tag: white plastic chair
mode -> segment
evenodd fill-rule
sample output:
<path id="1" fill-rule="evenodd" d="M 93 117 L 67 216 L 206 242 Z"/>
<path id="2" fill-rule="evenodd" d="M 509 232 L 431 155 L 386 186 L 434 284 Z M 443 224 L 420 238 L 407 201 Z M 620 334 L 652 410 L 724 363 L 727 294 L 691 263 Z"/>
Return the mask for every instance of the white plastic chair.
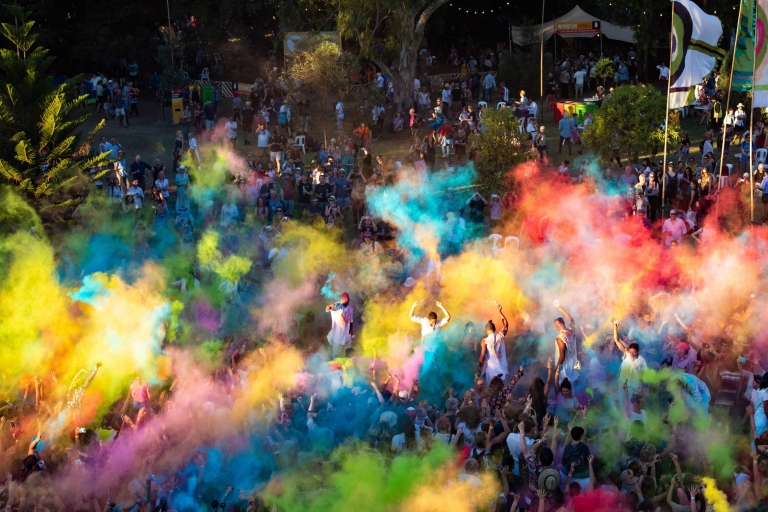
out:
<path id="1" fill-rule="evenodd" d="M 217 64 L 221 61 L 221 57 L 219 53 L 213 53 L 214 63 Z"/>
<path id="2" fill-rule="evenodd" d="M 519 251 L 519 247 L 520 243 L 519 237 L 513 236 L 507 236 L 504 240 L 504 245 L 505 251 L 507 248 L 509 244 L 510 246 L 510 242 L 514 242 L 515 244 L 515 251 Z"/>
<path id="3" fill-rule="evenodd" d="M 762 148 L 756 150 L 756 154 L 757 162 L 760 163 L 765 163 L 767 158 L 768 158 L 768 149 Z"/>
<path id="4" fill-rule="evenodd" d="M 206 67 L 205 68 L 204 67 L 200 76 L 200 80 L 203 81 L 210 81 L 209 69 L 210 68 Z"/>
<path id="5" fill-rule="evenodd" d="M 505 107 L 507 102 L 501 101 L 497 103 L 496 109 L 499 110 L 504 106 Z"/>
<path id="6" fill-rule="evenodd" d="M 727 169 L 728 167 L 728 173 L 730 177 L 733 173 L 733 164 L 726 164 Z"/>
<path id="7" fill-rule="evenodd" d="M 487 109 L 488 107 L 487 102 L 483 101 L 479 101 L 477 105 L 478 105 L 478 108 L 483 107 Z"/>
<path id="8" fill-rule="evenodd" d="M 492 234 L 490 235 L 489 235 L 488 239 L 492 241 L 492 245 L 491 248 L 493 255 L 496 256 L 498 252 L 504 249 L 504 247 L 499 247 L 498 242 L 503 238 L 501 234 Z"/>
<path id="9" fill-rule="evenodd" d="M 184 80 L 187 81 L 190 79 L 188 72 L 184 71 L 182 71 L 181 75 Z"/>
<path id="10" fill-rule="evenodd" d="M 731 187 L 731 181 L 730 176 L 721 176 L 720 179 L 720 188 L 727 187 Z"/>
<path id="11" fill-rule="evenodd" d="M 304 154 L 306 154 L 305 141 L 305 136 L 303 135 L 297 135 L 295 138 L 295 144 L 299 146 L 302 150 Z"/>

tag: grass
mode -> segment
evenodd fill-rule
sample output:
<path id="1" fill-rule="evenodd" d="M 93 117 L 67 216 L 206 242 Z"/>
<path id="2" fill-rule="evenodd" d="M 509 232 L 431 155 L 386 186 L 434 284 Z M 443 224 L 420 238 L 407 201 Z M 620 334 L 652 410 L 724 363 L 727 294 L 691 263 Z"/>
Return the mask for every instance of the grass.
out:
<path id="1" fill-rule="evenodd" d="M 141 154 L 144 161 L 151 164 L 154 158 L 159 158 L 166 167 L 170 167 L 175 136 L 176 131 L 182 127 L 171 123 L 172 112 L 170 107 L 165 107 L 165 121 L 163 121 L 163 110 L 154 98 L 146 96 L 141 98 L 139 109 L 142 116 L 130 118 L 131 127 L 116 127 L 114 120 L 108 120 L 102 134 L 108 138 L 114 137 L 125 148 L 127 161 L 131 162 L 136 154 Z M 374 156 L 379 155 L 401 159 L 406 155 L 409 147 L 409 134 L 406 130 L 399 133 L 385 132 L 381 139 L 371 141 L 370 148 Z M 690 154 L 698 162 L 701 157 L 698 144 L 702 138 L 706 128 L 691 116 L 681 121 L 684 130 L 687 131 L 692 142 Z M 333 137 L 338 138 L 332 118 L 325 119 L 320 115 L 315 115 L 309 132 L 318 139 L 323 141 L 323 129 L 329 141 Z M 555 151 L 550 154 L 551 164 L 555 170 L 565 158 L 571 161 L 570 169 L 578 169 L 585 159 L 594 160 L 594 156 L 587 153 L 582 156 L 577 155 L 574 148 L 573 155 L 559 154 Z M 545 112 L 544 123 L 549 134 L 556 134 L 558 130 L 553 118 L 553 112 Z M 104 117 L 103 112 L 91 114 L 84 128 L 91 129 Z M 231 100 L 224 98 L 220 110 L 220 116 L 231 115 Z M 252 152 L 255 146 L 243 146 L 241 136 L 237 152 L 243 156 L 248 152 Z M 677 147 L 669 147 L 668 159 L 677 162 Z M 348 120 L 344 127 L 344 133 L 351 134 L 354 127 L 353 122 Z M 197 138 L 202 151 L 206 144 L 202 136 Z M 353 111 L 357 105 L 346 105 L 346 111 Z M 388 109 L 386 118 L 391 119 L 395 113 Z M 733 151 L 731 157 L 726 157 L 726 162 L 734 162 Z M 307 163 L 315 155 L 307 153 L 306 158 Z M 427 133 L 423 127 L 422 134 Z M 322 123 L 316 122 L 322 118 Z"/>

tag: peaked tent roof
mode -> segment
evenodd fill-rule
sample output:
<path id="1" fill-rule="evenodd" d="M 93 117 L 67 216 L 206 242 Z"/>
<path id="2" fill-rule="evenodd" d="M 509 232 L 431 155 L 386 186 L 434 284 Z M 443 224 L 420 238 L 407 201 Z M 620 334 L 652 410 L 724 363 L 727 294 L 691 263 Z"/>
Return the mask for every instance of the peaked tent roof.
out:
<path id="1" fill-rule="evenodd" d="M 550 39 L 555 32 L 555 22 L 587 22 L 600 21 L 601 34 L 611 39 L 633 43 L 634 41 L 634 32 L 632 28 L 618 26 L 602 20 L 589 14 L 582 10 L 579 6 L 575 6 L 571 11 L 564 15 L 542 25 L 534 25 L 533 27 L 537 35 L 537 40 L 540 36 L 538 31 L 543 30 L 544 39 Z M 512 26 L 512 39 L 515 44 L 522 45 L 524 28 L 521 26 Z M 595 37 L 594 33 L 586 33 L 582 35 L 569 35 L 566 37 Z"/>

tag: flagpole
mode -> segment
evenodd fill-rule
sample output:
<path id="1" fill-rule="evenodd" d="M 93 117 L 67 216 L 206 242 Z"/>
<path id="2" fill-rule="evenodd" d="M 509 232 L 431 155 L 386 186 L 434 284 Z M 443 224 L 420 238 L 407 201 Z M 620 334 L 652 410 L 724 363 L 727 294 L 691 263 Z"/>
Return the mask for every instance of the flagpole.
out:
<path id="1" fill-rule="evenodd" d="M 667 80 L 666 113 L 664 133 L 664 151 L 662 173 L 662 201 L 660 214 L 662 219 L 664 218 L 666 183 L 668 179 L 667 164 L 668 142 L 669 108 L 671 81 L 671 72 L 673 45 L 674 25 L 674 11 L 675 1 L 671 1 L 671 19 L 670 42 L 669 61 Z"/>
<path id="2" fill-rule="evenodd" d="M 722 175 L 722 168 L 724 157 L 727 127 L 724 125 L 730 108 L 730 99 L 732 87 L 733 73 L 735 65 L 735 53 L 741 31 L 740 27 L 743 3 L 744 2 L 740 2 L 739 13 L 738 11 L 736 38 L 735 36 L 732 52 L 732 59 L 726 105 L 725 114 L 723 117 L 722 130 L 721 154 L 719 163 L 718 188 Z M 719 208 L 719 202 L 715 202 L 716 212 L 715 218 L 718 218 Z M 735 124 L 735 117 L 730 121 Z"/>
<path id="3" fill-rule="evenodd" d="M 752 64 L 752 97 L 750 101 L 750 118 L 749 141 L 750 160 L 749 163 L 750 187 L 750 223 L 754 223 L 754 194 L 753 171 L 753 154 L 754 150 L 752 141 L 754 140 L 753 135 L 754 102 L 754 87 L 756 83 L 755 68 L 756 70 L 757 45 L 757 41 L 755 41 L 754 48 L 754 52 Z"/>

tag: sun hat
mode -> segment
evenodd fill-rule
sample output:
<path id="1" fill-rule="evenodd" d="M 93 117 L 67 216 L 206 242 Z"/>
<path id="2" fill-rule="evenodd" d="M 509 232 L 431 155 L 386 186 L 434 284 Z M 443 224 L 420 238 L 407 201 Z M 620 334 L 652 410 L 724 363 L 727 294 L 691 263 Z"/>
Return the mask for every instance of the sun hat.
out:
<path id="1" fill-rule="evenodd" d="M 538 488 L 545 491 L 549 495 L 559 488 L 560 480 L 561 476 L 559 470 L 552 468 L 547 468 L 541 472 L 538 478 Z"/>

